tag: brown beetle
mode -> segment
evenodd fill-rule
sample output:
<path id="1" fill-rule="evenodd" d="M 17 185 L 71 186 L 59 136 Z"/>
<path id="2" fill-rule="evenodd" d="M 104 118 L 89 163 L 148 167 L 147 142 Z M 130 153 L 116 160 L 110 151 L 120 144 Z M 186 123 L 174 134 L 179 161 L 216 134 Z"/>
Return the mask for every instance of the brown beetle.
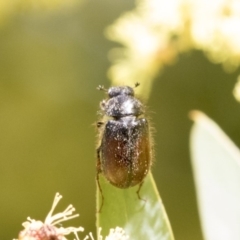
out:
<path id="1" fill-rule="evenodd" d="M 139 192 L 145 177 L 149 171 L 152 163 L 151 149 L 149 127 L 147 119 L 144 116 L 144 106 L 138 99 L 134 97 L 134 89 L 128 86 L 124 86 L 112 87 L 107 90 L 100 86 L 97 89 L 106 91 L 109 98 L 101 102 L 100 105 L 102 111 L 103 117 L 102 121 L 98 122 L 97 125 L 100 131 L 99 135 L 100 141 L 100 145 L 97 150 L 97 181 L 102 197 L 102 204 L 99 210 L 101 210 L 104 200 L 100 184 L 99 183 L 99 175 L 101 172 L 111 184 L 119 188 L 128 188 L 140 184 L 137 193 L 140 200 Z M 135 86 L 136 88 L 139 84 L 137 82 Z"/>

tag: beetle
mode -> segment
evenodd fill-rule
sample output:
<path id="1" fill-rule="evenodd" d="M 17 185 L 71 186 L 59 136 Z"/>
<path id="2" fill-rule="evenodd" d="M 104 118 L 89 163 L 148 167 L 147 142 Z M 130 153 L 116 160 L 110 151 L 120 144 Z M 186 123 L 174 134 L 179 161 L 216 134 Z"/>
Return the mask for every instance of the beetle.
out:
<path id="1" fill-rule="evenodd" d="M 144 116 L 145 108 L 141 101 L 135 97 L 134 88 L 127 86 L 117 86 L 106 89 L 102 86 L 100 86 L 96 89 L 107 92 L 108 98 L 100 102 L 100 110 L 103 119 L 96 124 L 99 130 L 99 146 L 97 149 L 97 183 L 102 196 L 102 203 L 99 211 L 101 211 L 104 199 L 99 181 L 99 175 L 101 172 L 109 182 L 116 187 L 121 189 L 132 187 L 139 184 L 139 187 L 137 193 L 139 199 L 141 199 L 139 192 L 143 183 L 143 181 L 150 169 L 152 164 L 152 159 L 151 140 L 148 121 Z M 139 86 L 139 83 L 135 83 L 135 87 Z"/>

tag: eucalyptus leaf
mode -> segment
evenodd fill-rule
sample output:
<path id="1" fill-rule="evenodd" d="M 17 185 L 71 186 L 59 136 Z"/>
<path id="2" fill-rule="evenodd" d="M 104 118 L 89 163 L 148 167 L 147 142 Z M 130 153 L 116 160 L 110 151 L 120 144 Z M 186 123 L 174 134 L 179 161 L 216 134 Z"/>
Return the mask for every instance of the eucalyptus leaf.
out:
<path id="1" fill-rule="evenodd" d="M 203 231 L 206 240 L 240 240 L 240 151 L 219 127 L 219 126 L 201 112 L 195 111 L 190 115 L 194 121 L 194 124 L 191 133 L 191 150 L 192 162 L 196 187 L 199 209 Z"/>
<path id="2" fill-rule="evenodd" d="M 144 182 L 140 191 L 140 197 L 144 199 L 144 200 L 139 199 L 136 193 L 138 186 L 126 189 L 120 189 L 113 186 L 109 183 L 100 175 L 100 182 L 104 198 L 104 203 L 100 213 L 97 213 L 97 228 L 102 227 L 102 235 L 105 236 L 109 233 L 110 228 L 120 227 L 124 229 L 130 240 L 145 240 L 149 239 L 154 240 L 174 240 L 170 224 L 161 200 L 151 173 L 149 173 Z M 97 194 L 97 207 L 99 210 L 101 203 L 101 196 L 98 189 Z"/>

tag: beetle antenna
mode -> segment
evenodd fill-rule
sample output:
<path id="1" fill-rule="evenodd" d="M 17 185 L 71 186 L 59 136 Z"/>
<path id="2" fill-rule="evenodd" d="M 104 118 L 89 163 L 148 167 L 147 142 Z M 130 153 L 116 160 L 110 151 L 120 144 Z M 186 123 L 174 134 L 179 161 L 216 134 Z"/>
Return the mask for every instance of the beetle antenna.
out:
<path id="1" fill-rule="evenodd" d="M 104 89 L 106 88 L 102 85 L 99 85 L 97 88 L 97 90 L 103 91 L 107 92 L 108 90 L 109 89 Z"/>
<path id="2" fill-rule="evenodd" d="M 134 86 L 135 89 L 137 87 L 141 84 L 138 82 L 136 82 Z"/>

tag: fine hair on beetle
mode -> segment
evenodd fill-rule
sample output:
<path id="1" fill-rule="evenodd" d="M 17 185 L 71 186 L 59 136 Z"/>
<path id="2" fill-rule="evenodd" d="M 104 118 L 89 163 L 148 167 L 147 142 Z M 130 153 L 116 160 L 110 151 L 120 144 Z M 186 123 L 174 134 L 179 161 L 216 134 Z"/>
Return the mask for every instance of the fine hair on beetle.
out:
<path id="1" fill-rule="evenodd" d="M 140 197 L 140 191 L 145 178 L 150 170 L 152 165 L 153 153 L 153 142 L 151 136 L 151 130 L 149 126 L 149 120 L 145 116 L 145 106 L 135 95 L 134 89 L 140 85 L 136 82 L 135 87 L 125 86 L 117 86 L 106 89 L 102 86 L 100 86 L 96 89 L 104 91 L 108 94 L 108 98 L 100 102 L 100 108 L 101 120 L 97 122 L 98 134 L 97 157 L 97 162 L 96 166 L 97 170 L 96 180 L 102 198 L 102 202 L 99 211 L 100 212 L 103 206 L 104 198 L 101 186 L 99 180 L 99 174 L 102 174 L 106 178 L 109 183 L 118 188 L 123 189 L 139 185 L 137 192 L 138 199 L 145 200 Z"/>

